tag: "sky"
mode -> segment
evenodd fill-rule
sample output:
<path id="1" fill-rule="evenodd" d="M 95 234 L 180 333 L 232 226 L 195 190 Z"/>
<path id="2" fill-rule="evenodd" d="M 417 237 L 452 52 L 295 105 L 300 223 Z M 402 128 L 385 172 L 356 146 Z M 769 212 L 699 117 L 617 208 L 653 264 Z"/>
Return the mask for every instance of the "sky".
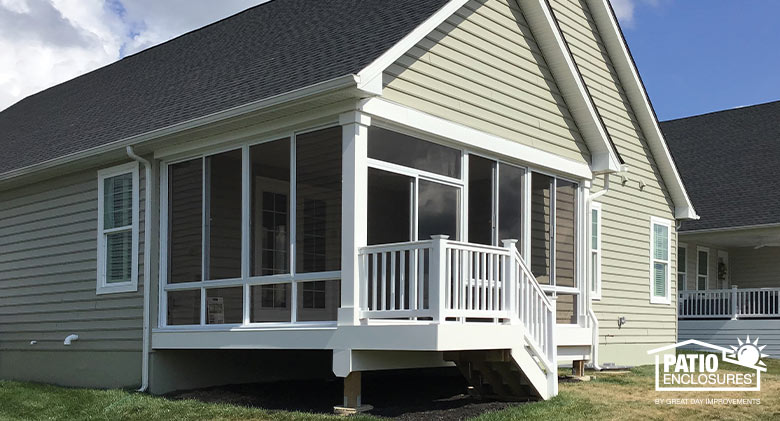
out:
<path id="1" fill-rule="evenodd" d="M 615 11 L 659 119 L 664 120 L 780 100 L 780 2 L 775 0 L 611 0 Z"/>
<path id="2" fill-rule="evenodd" d="M 780 0 L 611 0 L 659 119 L 664 120 L 766 102 L 780 99 L 780 26 L 776 20 L 780 15 Z M 265 1 L 261 0 L 0 0 L 0 110 L 32 94 Z"/>

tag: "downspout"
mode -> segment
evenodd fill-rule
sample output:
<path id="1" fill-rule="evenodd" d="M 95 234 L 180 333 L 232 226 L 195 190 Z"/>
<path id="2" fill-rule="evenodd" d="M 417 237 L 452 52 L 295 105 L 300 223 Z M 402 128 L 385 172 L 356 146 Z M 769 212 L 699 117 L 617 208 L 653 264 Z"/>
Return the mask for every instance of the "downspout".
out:
<path id="1" fill-rule="evenodd" d="M 588 296 L 588 315 L 591 320 L 592 337 L 591 356 L 591 360 L 592 368 L 597 371 L 601 371 L 602 367 L 598 363 L 599 329 L 599 323 L 595 312 L 593 311 L 592 302 Z M 592 202 L 609 192 L 610 188 L 610 173 L 604 173 L 604 180 L 603 189 L 589 196 L 587 209 L 590 209 Z M 590 286 L 588 289 L 590 295 Z"/>
<path id="2" fill-rule="evenodd" d="M 143 164 L 145 168 L 145 188 L 144 219 L 144 270 L 143 277 L 144 281 L 143 292 L 144 297 L 143 318 L 142 361 L 142 383 L 137 392 L 146 392 L 149 385 L 149 365 L 150 343 L 149 332 L 150 334 L 150 312 L 151 244 L 151 221 L 152 170 L 151 163 L 147 160 L 135 154 L 132 146 L 127 146 L 126 149 L 127 154 L 130 158 Z"/>

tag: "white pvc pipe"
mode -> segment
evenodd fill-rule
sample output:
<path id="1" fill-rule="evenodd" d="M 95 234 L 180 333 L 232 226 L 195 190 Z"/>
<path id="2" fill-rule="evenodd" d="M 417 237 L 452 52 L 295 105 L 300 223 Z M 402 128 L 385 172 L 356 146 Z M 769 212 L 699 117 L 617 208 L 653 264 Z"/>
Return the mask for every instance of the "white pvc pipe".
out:
<path id="1" fill-rule="evenodd" d="M 145 169 L 144 240 L 144 280 L 143 291 L 144 297 L 143 318 L 142 359 L 142 383 L 139 392 L 144 392 L 148 389 L 149 383 L 150 325 L 150 311 L 151 257 L 151 201 L 152 179 L 152 170 L 151 163 L 147 160 L 135 154 L 132 146 L 127 146 L 126 149 L 127 154 L 130 158 L 143 164 Z"/>
<path id="2" fill-rule="evenodd" d="M 65 338 L 64 343 L 65 346 L 69 346 L 71 345 L 73 341 L 77 341 L 79 339 L 79 335 L 75 334 L 71 334 Z"/>

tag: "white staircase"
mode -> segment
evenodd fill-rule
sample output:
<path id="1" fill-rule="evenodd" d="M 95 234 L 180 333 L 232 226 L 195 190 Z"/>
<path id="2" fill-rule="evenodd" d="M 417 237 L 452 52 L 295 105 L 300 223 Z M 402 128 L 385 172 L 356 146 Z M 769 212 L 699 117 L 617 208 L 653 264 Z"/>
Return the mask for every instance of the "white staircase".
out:
<path id="1" fill-rule="evenodd" d="M 557 350 L 555 334 L 556 312 L 555 299 L 546 295 L 517 250 L 514 241 L 506 241 L 503 248 L 451 241 L 443 236 L 435 236 L 433 240 L 365 247 L 360 251 L 361 273 L 361 319 L 389 322 L 401 319 L 412 321 L 440 323 L 492 323 L 521 327 L 522 334 L 510 349 L 486 349 L 452 350 L 445 353 L 445 359 L 453 361 L 478 392 L 486 396 L 510 400 L 547 399 L 557 395 Z"/>

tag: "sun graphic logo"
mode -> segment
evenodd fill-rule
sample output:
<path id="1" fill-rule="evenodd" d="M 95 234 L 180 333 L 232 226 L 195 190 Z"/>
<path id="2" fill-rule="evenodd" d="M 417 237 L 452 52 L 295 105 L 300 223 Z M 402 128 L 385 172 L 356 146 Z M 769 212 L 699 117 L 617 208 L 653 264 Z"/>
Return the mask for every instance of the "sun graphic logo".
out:
<path id="1" fill-rule="evenodd" d="M 648 351 L 648 354 L 655 355 L 655 382 L 657 391 L 760 391 L 760 375 L 768 369 L 761 359 L 769 356 L 763 353 L 765 346 L 760 346 L 758 337 L 752 343 L 748 334 L 744 342 L 737 337 L 738 346 L 731 346 L 731 349 L 692 339 Z"/>
<path id="2" fill-rule="evenodd" d="M 739 346 L 731 346 L 733 353 L 727 354 L 728 359 L 724 359 L 724 361 L 731 362 L 748 368 L 759 367 L 766 367 L 765 363 L 761 359 L 770 356 L 762 352 L 767 345 L 760 346 L 758 345 L 759 337 L 753 342 L 750 341 L 750 337 L 748 334 L 744 343 L 739 337 L 737 339 Z"/>

